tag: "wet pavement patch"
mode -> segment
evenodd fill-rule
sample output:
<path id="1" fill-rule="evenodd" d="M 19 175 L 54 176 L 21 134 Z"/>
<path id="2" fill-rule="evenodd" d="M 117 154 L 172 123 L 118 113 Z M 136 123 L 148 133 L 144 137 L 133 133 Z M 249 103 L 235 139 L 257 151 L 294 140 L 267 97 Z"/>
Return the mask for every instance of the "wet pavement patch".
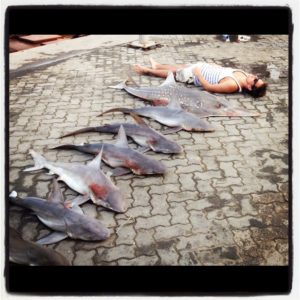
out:
<path id="1" fill-rule="evenodd" d="M 232 259 L 230 260 L 235 260 L 239 259 L 239 256 L 238 256 L 236 247 L 228 247 L 223 250 L 222 251 L 220 255 L 221 258 Z"/>
<path id="2" fill-rule="evenodd" d="M 251 65 L 250 66 L 250 73 L 254 74 L 260 77 L 270 78 L 268 77 L 270 77 L 270 73 L 267 69 L 267 65 L 266 64 L 262 65 L 253 64 Z"/>
<path id="3" fill-rule="evenodd" d="M 266 226 L 264 223 L 256 219 L 250 219 L 249 222 L 251 227 L 265 228 Z"/>
<path id="4" fill-rule="evenodd" d="M 219 64 L 224 67 L 237 68 L 239 67 L 235 64 L 236 63 L 231 60 L 236 58 L 233 57 L 231 58 L 222 59 L 218 60 Z"/>

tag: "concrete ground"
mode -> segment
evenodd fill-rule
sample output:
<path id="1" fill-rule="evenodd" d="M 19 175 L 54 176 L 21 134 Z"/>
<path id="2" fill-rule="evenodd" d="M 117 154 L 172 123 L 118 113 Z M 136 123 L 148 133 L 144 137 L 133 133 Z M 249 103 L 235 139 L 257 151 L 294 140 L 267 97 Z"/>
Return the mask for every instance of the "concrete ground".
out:
<path id="1" fill-rule="evenodd" d="M 165 36 L 150 37 L 163 46 L 149 51 L 144 51 L 127 47 L 127 42 L 132 41 L 134 37 L 108 37 L 113 43 L 100 41 L 101 37 L 87 37 L 99 41 L 87 49 L 66 44 L 65 51 L 57 49 L 52 45 L 40 47 L 40 52 L 45 54 L 42 61 L 25 60 L 32 54 L 10 54 L 11 69 L 14 73 L 9 84 L 9 189 L 24 195 L 47 197 L 52 177 L 46 174 L 46 170 L 28 173 L 21 171 L 33 163 L 28 151 L 33 149 L 52 161 L 86 163 L 92 156 L 73 151 L 48 150 L 58 144 L 107 141 L 113 143 L 114 137 L 108 134 L 91 133 L 60 139 L 60 135 L 80 128 L 121 121 L 133 122 L 131 117 L 118 113 L 95 117 L 102 111 L 115 107 L 141 107 L 146 104 L 123 91 L 109 89 L 108 86 L 120 82 L 129 66 L 137 63 L 149 65 L 149 55 L 161 62 L 170 63 L 186 63 L 200 60 L 243 69 L 249 72 L 259 73 L 269 84 L 267 96 L 256 100 L 241 94 L 225 95 L 229 101 L 249 110 L 262 113 L 259 117 L 212 117 L 207 120 L 216 127 L 216 131 L 209 133 L 191 133 L 183 131 L 167 136 L 182 145 L 185 152 L 178 155 L 157 154 L 151 151 L 146 154 L 163 162 L 168 168 L 165 176 L 144 176 L 128 175 L 116 178 L 115 183 L 121 190 L 128 204 L 128 209 L 125 214 L 117 214 L 88 202 L 82 206 L 85 213 L 96 218 L 108 227 L 112 233 L 110 238 L 102 242 L 86 242 L 68 239 L 48 246 L 63 254 L 74 265 L 288 265 L 288 185 L 289 181 L 288 146 L 288 36 L 269 35 L 253 37 L 252 41 L 244 43 L 226 43 L 213 36 Z M 20 231 L 24 239 L 34 241 L 50 232 L 37 218 L 21 208 L 10 205 L 9 210 L 9 224 Z M 134 75 L 134 79 L 143 86 L 158 86 L 163 80 L 158 78 Z M 67 200 L 78 195 L 64 184 L 59 183 Z M 153 121 L 146 120 L 154 129 L 161 130 L 162 126 Z M 85 45 L 86 37 L 75 41 Z M 57 59 L 71 50 L 73 54 Z M 103 171 L 109 171 L 109 167 L 103 165 Z M 129 147 L 136 148 L 132 140 Z"/>

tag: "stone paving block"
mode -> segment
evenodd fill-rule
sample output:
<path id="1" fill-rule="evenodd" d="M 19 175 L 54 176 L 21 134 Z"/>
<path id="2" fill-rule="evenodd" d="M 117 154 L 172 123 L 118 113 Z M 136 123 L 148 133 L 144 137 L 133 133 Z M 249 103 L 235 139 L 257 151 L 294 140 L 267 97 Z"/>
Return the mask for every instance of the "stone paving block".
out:
<path id="1" fill-rule="evenodd" d="M 93 258 L 95 256 L 96 252 L 95 250 L 90 250 L 92 251 L 76 251 L 76 255 L 73 264 L 75 266 L 89 266 L 94 265 Z"/>
<path id="2" fill-rule="evenodd" d="M 108 262 L 115 261 L 122 258 L 129 259 L 131 259 L 135 257 L 134 248 L 130 247 L 132 246 L 124 245 L 120 245 L 109 249 L 107 249 L 102 252 L 100 257 L 102 261 L 106 261 Z"/>
<path id="3" fill-rule="evenodd" d="M 191 234 L 192 226 L 189 224 L 180 225 L 178 224 L 174 224 L 176 225 L 166 226 L 159 226 L 155 228 L 155 232 L 154 237 L 156 240 L 166 240 L 177 237 L 181 239 L 182 236 L 187 236 Z"/>
<path id="4" fill-rule="evenodd" d="M 142 229 L 146 229 L 151 228 L 158 226 L 168 226 L 170 223 L 170 218 L 172 218 L 168 215 L 156 215 L 148 218 L 144 218 L 140 217 L 136 218 L 136 224 L 135 226 L 136 230 Z"/>
<path id="5" fill-rule="evenodd" d="M 171 202 L 170 205 L 169 211 L 172 216 L 171 223 L 172 224 L 178 224 L 176 223 L 184 224 L 188 224 L 189 222 L 189 215 L 185 207 L 185 203 L 177 202 Z"/>
<path id="6" fill-rule="evenodd" d="M 178 263 L 179 255 L 173 247 L 172 248 L 164 249 L 157 249 L 158 254 L 160 259 L 160 265 L 177 265 Z"/>
<path id="7" fill-rule="evenodd" d="M 135 241 L 134 241 L 136 234 L 132 224 L 127 224 L 123 226 L 118 228 L 117 233 L 116 245 L 124 244 L 129 245 L 135 245 Z"/>
<path id="8" fill-rule="evenodd" d="M 144 256 L 139 256 L 133 259 L 127 260 L 129 259 L 120 259 L 118 263 L 119 265 L 135 266 L 152 266 L 157 264 L 159 259 L 157 256 L 150 256 L 142 255 Z"/>

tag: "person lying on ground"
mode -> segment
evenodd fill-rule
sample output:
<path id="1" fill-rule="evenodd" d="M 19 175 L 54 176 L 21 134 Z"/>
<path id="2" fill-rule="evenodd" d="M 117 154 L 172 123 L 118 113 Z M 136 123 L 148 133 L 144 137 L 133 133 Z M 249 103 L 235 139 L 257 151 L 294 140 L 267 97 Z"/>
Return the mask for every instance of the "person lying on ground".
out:
<path id="1" fill-rule="evenodd" d="M 137 65 L 133 66 L 134 71 L 142 75 L 149 75 L 166 78 L 169 72 L 172 71 L 177 81 L 185 83 L 194 83 L 194 85 L 200 87 L 208 92 L 223 93 L 246 92 L 255 98 L 264 96 L 266 94 L 267 84 L 255 75 L 251 74 L 239 69 L 235 69 L 227 67 L 223 67 L 215 64 L 211 64 L 203 62 L 199 62 L 194 64 L 172 65 L 161 64 L 150 58 L 151 68 L 145 66 Z"/>

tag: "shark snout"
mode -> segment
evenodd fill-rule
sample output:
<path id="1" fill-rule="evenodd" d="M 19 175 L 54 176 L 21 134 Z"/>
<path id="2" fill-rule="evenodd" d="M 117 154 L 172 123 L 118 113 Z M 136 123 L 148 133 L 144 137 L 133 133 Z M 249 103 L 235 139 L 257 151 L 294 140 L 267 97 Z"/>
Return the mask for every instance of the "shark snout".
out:
<path id="1" fill-rule="evenodd" d="M 109 197 L 106 200 L 106 205 L 105 205 L 107 208 L 119 213 L 122 213 L 126 211 L 126 205 L 121 193 L 119 189 L 115 189 L 117 190 L 114 190 L 109 193 Z"/>

